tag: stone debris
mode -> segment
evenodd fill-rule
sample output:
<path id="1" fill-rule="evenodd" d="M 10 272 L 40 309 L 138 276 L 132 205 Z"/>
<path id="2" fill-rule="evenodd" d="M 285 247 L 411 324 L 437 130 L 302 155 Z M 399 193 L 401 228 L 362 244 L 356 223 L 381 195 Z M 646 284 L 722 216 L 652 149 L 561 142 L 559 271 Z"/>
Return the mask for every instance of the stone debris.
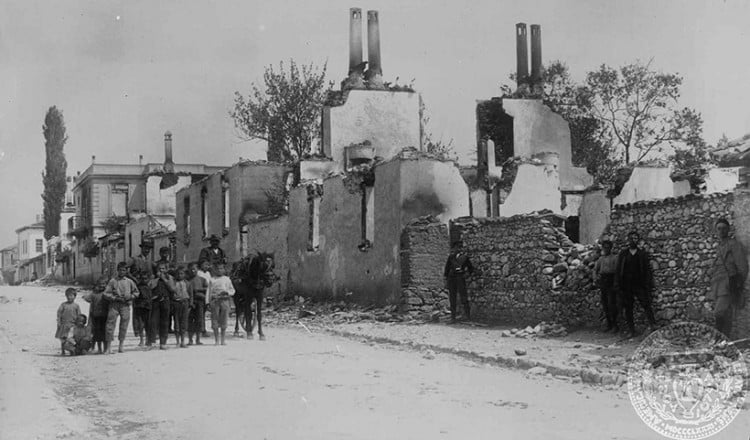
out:
<path id="1" fill-rule="evenodd" d="M 566 328 L 560 324 L 552 324 L 543 321 L 534 327 L 528 326 L 523 329 L 514 328 L 510 330 L 506 330 L 501 333 L 501 336 L 506 337 L 513 336 L 521 338 L 540 337 L 562 337 L 567 336 L 568 333 Z"/>
<path id="2" fill-rule="evenodd" d="M 527 354 L 526 350 L 524 349 L 515 349 L 514 351 L 517 356 L 523 356 Z"/>
<path id="3" fill-rule="evenodd" d="M 10 300 L 5 296 L 0 296 L 0 304 L 6 304 L 10 302 Z"/>
<path id="4" fill-rule="evenodd" d="M 546 375 L 547 373 L 547 369 L 543 367 L 539 366 L 527 370 L 527 375 Z"/>

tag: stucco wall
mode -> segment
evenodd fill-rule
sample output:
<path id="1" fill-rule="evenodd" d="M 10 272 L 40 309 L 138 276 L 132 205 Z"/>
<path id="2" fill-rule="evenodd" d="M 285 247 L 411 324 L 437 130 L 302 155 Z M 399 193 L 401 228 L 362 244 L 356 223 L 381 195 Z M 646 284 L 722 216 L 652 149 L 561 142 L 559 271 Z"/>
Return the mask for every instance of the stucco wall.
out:
<path id="1" fill-rule="evenodd" d="M 207 240 L 213 233 L 222 238 L 220 246 L 226 253 L 229 262 L 237 261 L 242 257 L 239 230 L 242 217 L 252 218 L 268 210 L 267 190 L 277 183 L 283 182 L 289 169 L 278 163 L 239 163 L 219 173 L 214 174 L 177 192 L 176 202 L 177 260 L 185 263 L 197 260 L 201 249 L 209 245 Z M 222 174 L 228 182 L 229 208 L 226 214 L 230 227 L 225 228 L 222 213 L 224 201 L 222 195 Z M 202 233 L 201 200 L 201 190 L 206 187 L 206 195 L 208 218 L 206 235 Z M 190 199 L 190 229 L 187 235 L 184 214 L 184 199 L 187 195 Z"/>
<path id="2" fill-rule="evenodd" d="M 560 185 L 562 189 L 571 190 L 580 189 L 580 177 L 573 170 L 569 124 L 559 115 L 543 104 L 541 100 L 523 99 L 503 99 L 502 106 L 505 113 L 513 117 L 514 147 L 514 156 L 521 157 L 530 157 L 538 153 L 553 152 L 559 154 Z"/>
<path id="3" fill-rule="evenodd" d="M 614 200 L 614 205 L 620 205 L 642 201 L 662 199 L 670 197 L 674 197 L 674 184 L 670 178 L 671 168 L 667 167 L 636 167 L 633 171 L 629 179 L 623 187 L 620 193 Z"/>
<path id="4" fill-rule="evenodd" d="M 584 193 L 579 213 L 579 235 L 580 243 L 585 244 L 591 244 L 596 242 L 601 236 L 606 227 L 609 222 L 610 212 L 610 201 L 606 196 L 606 191 L 601 189 L 588 191 Z"/>
<path id="5" fill-rule="evenodd" d="M 266 290 L 266 295 L 272 295 L 283 297 L 287 292 L 289 277 L 288 242 L 287 238 L 288 234 L 289 219 L 287 215 L 283 215 L 278 217 L 262 220 L 252 222 L 247 225 L 247 239 L 243 241 L 245 248 L 242 253 L 245 255 L 256 254 L 260 251 L 274 254 L 275 266 L 275 273 L 281 278 L 279 282 L 275 284 L 270 288 Z"/>
<path id="6" fill-rule="evenodd" d="M 160 188 L 160 184 L 162 180 L 162 176 L 149 176 L 146 181 L 145 187 L 146 193 L 146 212 L 150 214 L 161 215 L 175 215 L 176 211 L 176 193 L 181 189 L 191 184 L 192 176 L 179 176 L 177 184 L 169 188 L 162 190 Z"/>
<path id="7" fill-rule="evenodd" d="M 448 224 L 448 220 L 469 215 L 469 190 L 458 169 L 453 163 L 423 158 L 417 158 L 406 160 L 395 160 L 382 166 L 387 167 L 396 166 L 400 168 L 401 218 L 401 227 L 406 226 L 411 219 L 426 215 L 433 215 L 444 224 Z"/>
<path id="8" fill-rule="evenodd" d="M 28 228 L 21 231 L 17 234 L 18 246 L 18 260 L 23 261 L 35 257 L 45 252 L 47 247 L 47 242 L 44 238 L 44 228 Z M 41 252 L 37 252 L 36 247 L 36 240 L 42 240 L 42 248 Z M 23 244 L 25 240 L 27 244 L 27 248 L 24 250 Z"/>
<path id="9" fill-rule="evenodd" d="M 551 210 L 556 213 L 561 213 L 561 199 L 559 175 L 557 167 L 553 164 L 548 165 L 523 163 L 519 165 L 515 180 L 508 196 L 499 208 L 500 215 L 505 217 L 547 209 Z"/>
<path id="10" fill-rule="evenodd" d="M 706 193 L 710 194 L 712 193 L 733 191 L 740 181 L 739 174 L 741 167 L 732 167 L 728 168 L 714 168 L 709 170 L 705 180 L 706 188 Z"/>
<path id="11" fill-rule="evenodd" d="M 325 107 L 323 114 L 323 152 L 333 159 L 341 169 L 344 165 L 344 147 L 369 140 L 375 149 L 375 155 L 388 159 L 405 147 L 421 148 L 419 101 L 419 94 L 410 92 L 397 92 L 366 90 L 350 90 L 345 105 L 334 107 Z"/>

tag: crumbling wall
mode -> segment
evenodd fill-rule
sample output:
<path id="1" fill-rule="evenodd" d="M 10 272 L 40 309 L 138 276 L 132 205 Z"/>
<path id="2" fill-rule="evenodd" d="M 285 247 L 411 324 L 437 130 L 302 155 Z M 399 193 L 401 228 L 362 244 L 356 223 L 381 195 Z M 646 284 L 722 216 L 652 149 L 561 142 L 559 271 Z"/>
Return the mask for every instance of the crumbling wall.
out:
<path id="1" fill-rule="evenodd" d="M 533 324 L 543 321 L 551 321 L 573 326 L 596 323 L 600 315 L 599 294 L 591 280 L 591 269 L 597 256 L 592 248 L 574 244 L 567 238 L 560 222 L 549 211 L 502 218 L 475 219 L 469 218 L 458 219 L 451 223 L 451 234 L 460 237 L 477 271 L 468 284 L 470 299 L 474 305 L 472 311 L 473 315 L 480 319 L 508 323 Z"/>
<path id="2" fill-rule="evenodd" d="M 711 268 L 715 257 L 716 240 L 714 230 L 715 220 L 723 217 L 734 223 L 734 195 L 730 193 L 709 195 L 689 195 L 677 198 L 615 206 L 611 216 L 611 222 L 605 233 L 612 236 L 615 249 L 624 248 L 629 231 L 637 230 L 642 238 L 642 245 L 651 255 L 656 287 L 654 294 L 654 310 L 658 320 L 698 320 L 712 323 L 713 302 L 705 297 L 710 287 Z"/>
<path id="3" fill-rule="evenodd" d="M 450 251 L 448 227 L 433 216 L 426 216 L 411 221 L 403 230 L 401 235 L 400 250 L 401 276 L 401 298 L 400 309 L 405 312 L 428 313 L 445 310 L 449 307 L 447 290 L 443 276 L 445 262 Z"/>

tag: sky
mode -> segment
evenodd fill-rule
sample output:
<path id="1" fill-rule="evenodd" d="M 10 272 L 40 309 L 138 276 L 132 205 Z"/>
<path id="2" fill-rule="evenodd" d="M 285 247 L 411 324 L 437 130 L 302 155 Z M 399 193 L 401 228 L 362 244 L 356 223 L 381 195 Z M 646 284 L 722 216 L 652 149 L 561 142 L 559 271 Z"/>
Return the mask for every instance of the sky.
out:
<path id="1" fill-rule="evenodd" d="M 99 163 L 137 163 L 140 154 L 146 162 L 163 162 L 163 132 L 173 132 L 174 162 L 230 165 L 243 158 L 264 158 L 264 144 L 239 141 L 229 115 L 235 91 L 248 92 L 252 83 L 261 81 L 265 66 L 293 59 L 299 63 L 328 64 L 328 78 L 339 84 L 348 70 L 349 7 L 379 10 L 383 73 L 385 81 L 411 82 L 422 95 L 431 119 L 428 128 L 437 139 L 452 140 L 462 162 L 471 164 L 475 135 L 474 111 L 476 100 L 500 95 L 499 87 L 515 68 L 515 23 L 541 24 L 543 61 L 563 60 L 576 81 L 603 63 L 616 67 L 638 60 L 651 61 L 653 69 L 680 74 L 684 78 L 680 105 L 694 108 L 703 114 L 705 140 L 714 144 L 724 133 L 731 139 L 750 132 L 750 93 L 747 19 L 750 15 L 750 0 L 670 1 L 531 0 L 519 1 L 477 0 L 470 2 L 413 0 L 354 2 L 339 1 L 181 0 L 74 1 L 0 0 L 0 218 L 0 248 L 15 243 L 15 229 L 33 221 L 42 211 L 42 179 L 45 157 L 42 125 L 46 111 L 53 104 L 63 111 L 69 138 L 65 148 L 69 176 L 86 169 L 94 156 Z"/>

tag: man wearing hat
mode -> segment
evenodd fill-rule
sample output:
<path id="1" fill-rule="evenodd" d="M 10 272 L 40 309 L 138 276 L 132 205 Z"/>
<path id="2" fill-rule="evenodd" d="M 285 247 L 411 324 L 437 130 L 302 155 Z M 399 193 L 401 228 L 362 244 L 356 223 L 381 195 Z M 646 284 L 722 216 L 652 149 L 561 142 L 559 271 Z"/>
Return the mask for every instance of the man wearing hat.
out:
<path id="1" fill-rule="evenodd" d="M 732 325 L 735 309 L 741 309 L 745 307 L 744 284 L 748 274 L 748 264 L 745 252 L 741 244 L 734 238 L 729 236 L 730 226 L 728 221 L 724 219 L 718 219 L 715 224 L 718 243 L 716 250 L 716 257 L 712 268 L 711 287 L 708 297 L 714 301 L 715 327 L 727 337 L 731 337 Z"/>
<path id="2" fill-rule="evenodd" d="M 147 273 L 149 279 L 153 276 L 154 268 L 150 260 L 149 255 L 153 247 L 153 242 L 145 239 L 140 242 L 141 253 L 137 256 L 131 259 L 128 265 L 130 278 L 137 282 L 138 278 L 141 273 Z"/>
<path id="3" fill-rule="evenodd" d="M 199 255 L 198 261 L 208 261 L 212 267 L 217 264 L 226 264 L 226 259 L 224 251 L 219 247 L 220 239 L 217 235 L 211 235 L 209 239 L 210 246 L 202 249 Z"/>
<path id="4" fill-rule="evenodd" d="M 472 274 L 474 270 L 467 253 L 461 249 L 463 242 L 457 241 L 453 245 L 445 266 L 444 274 L 449 292 L 449 297 L 452 323 L 456 321 L 457 301 L 459 295 L 466 320 L 470 320 L 470 307 L 469 303 L 465 277 Z"/>
<path id="5" fill-rule="evenodd" d="M 605 237 L 601 242 L 601 247 L 602 253 L 595 263 L 594 270 L 595 281 L 599 287 L 601 292 L 601 303 L 604 314 L 606 318 L 606 332 L 612 331 L 617 334 L 619 330 L 617 319 L 618 317 L 618 308 L 616 292 L 614 288 L 614 284 L 616 273 L 618 256 L 612 254 L 613 243 L 609 238 Z"/>

